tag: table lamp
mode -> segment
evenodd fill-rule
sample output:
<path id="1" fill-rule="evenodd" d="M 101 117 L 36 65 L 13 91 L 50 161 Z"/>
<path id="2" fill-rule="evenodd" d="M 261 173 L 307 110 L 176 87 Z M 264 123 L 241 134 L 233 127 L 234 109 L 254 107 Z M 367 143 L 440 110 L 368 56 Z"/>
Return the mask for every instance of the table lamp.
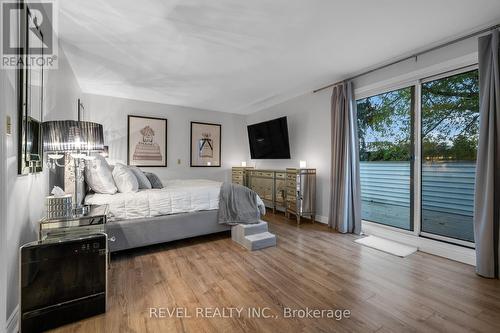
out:
<path id="1" fill-rule="evenodd" d="M 101 124 L 86 121 L 66 120 L 61 121 L 47 121 L 42 123 L 43 143 L 43 151 L 48 154 L 48 163 L 50 168 L 65 167 L 69 160 L 61 164 L 59 161 L 64 158 L 67 154 L 73 158 L 74 164 L 74 173 L 71 175 L 75 183 L 75 212 L 78 213 L 83 207 L 78 196 L 78 183 L 83 181 L 83 171 L 85 167 L 84 159 L 93 159 L 92 153 L 104 150 L 103 128 Z"/>

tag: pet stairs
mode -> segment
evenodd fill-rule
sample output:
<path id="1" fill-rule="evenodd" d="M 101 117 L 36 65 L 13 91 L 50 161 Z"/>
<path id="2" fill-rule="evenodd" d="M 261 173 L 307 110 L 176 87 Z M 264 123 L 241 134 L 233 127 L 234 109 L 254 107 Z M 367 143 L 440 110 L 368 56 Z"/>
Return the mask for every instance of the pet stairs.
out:
<path id="1" fill-rule="evenodd" d="M 240 224 L 233 226 L 231 230 L 231 234 L 232 240 L 241 245 L 247 249 L 251 251 L 257 250 L 273 246 L 276 246 L 276 236 L 268 231 L 268 227 L 267 222 L 262 221 L 256 224 Z"/>

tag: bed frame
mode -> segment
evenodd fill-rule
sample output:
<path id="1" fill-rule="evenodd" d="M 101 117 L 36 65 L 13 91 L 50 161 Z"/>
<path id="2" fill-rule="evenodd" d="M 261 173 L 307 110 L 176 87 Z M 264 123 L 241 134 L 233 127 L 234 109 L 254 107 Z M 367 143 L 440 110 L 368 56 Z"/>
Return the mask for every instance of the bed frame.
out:
<path id="1" fill-rule="evenodd" d="M 114 252 L 139 247 L 172 241 L 192 237 L 225 231 L 232 229 L 229 225 L 219 224 L 217 218 L 218 210 L 209 210 L 160 216 L 149 218 L 125 220 L 113 221 L 107 223 L 106 228 L 109 240 L 108 245 L 110 251 Z"/>

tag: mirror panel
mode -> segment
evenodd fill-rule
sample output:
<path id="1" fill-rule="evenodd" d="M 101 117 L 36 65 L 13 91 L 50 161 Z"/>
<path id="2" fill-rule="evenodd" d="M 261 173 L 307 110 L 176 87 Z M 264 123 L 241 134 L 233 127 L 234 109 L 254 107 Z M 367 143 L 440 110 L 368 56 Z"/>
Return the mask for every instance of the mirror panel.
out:
<path id="1" fill-rule="evenodd" d="M 26 66 L 19 69 L 18 73 L 19 83 L 19 108 L 20 112 L 19 117 L 19 134 L 18 157 L 18 173 L 22 175 L 32 173 L 41 172 L 43 169 L 43 160 L 41 136 L 41 124 L 43 120 L 44 102 L 44 70 L 43 66 Z M 29 9 L 26 5 L 20 15 L 24 16 L 19 20 L 20 24 L 26 24 L 25 29 L 19 29 L 26 35 L 21 37 L 23 51 L 25 63 L 30 56 L 30 47 L 42 49 L 43 43 L 43 33 L 39 29 L 34 32 L 33 27 L 37 28 Z"/>

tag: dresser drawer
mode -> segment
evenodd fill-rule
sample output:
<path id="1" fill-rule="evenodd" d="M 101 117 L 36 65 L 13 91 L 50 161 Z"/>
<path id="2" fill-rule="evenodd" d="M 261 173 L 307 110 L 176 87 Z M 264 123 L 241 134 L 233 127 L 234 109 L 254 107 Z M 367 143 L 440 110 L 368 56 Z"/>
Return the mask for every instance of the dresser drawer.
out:
<path id="1" fill-rule="evenodd" d="M 252 171 L 249 173 L 251 177 L 271 178 L 274 178 L 274 174 L 273 172 L 259 171 Z"/>
<path id="2" fill-rule="evenodd" d="M 286 206 L 287 209 L 295 212 L 296 210 L 296 201 L 288 201 L 287 199 Z"/>
<path id="3" fill-rule="evenodd" d="M 276 178 L 279 179 L 285 179 L 286 177 L 286 173 L 280 172 L 276 172 Z"/>
<path id="4" fill-rule="evenodd" d="M 234 175 L 233 173 L 232 180 L 233 183 L 237 182 L 241 182 L 242 184 L 243 180 L 243 176 L 241 175 Z"/>
<path id="5" fill-rule="evenodd" d="M 295 188 L 287 188 L 286 194 L 288 198 L 293 197 L 291 198 L 295 198 L 297 194 L 297 192 Z"/>
<path id="6" fill-rule="evenodd" d="M 258 173 L 257 175 L 261 177 L 267 177 L 272 178 L 274 176 L 273 173 L 274 172 L 263 171 L 259 171 L 256 173 Z"/>
<path id="7" fill-rule="evenodd" d="M 259 184 L 255 185 L 255 184 L 250 187 L 250 188 L 258 194 L 260 195 L 258 196 L 272 194 L 273 192 L 273 188 L 271 187 L 266 186 L 262 184 Z"/>
<path id="8" fill-rule="evenodd" d="M 239 175 L 243 176 L 244 172 L 243 170 L 233 170 L 232 173 L 233 176 L 238 175 Z"/>

